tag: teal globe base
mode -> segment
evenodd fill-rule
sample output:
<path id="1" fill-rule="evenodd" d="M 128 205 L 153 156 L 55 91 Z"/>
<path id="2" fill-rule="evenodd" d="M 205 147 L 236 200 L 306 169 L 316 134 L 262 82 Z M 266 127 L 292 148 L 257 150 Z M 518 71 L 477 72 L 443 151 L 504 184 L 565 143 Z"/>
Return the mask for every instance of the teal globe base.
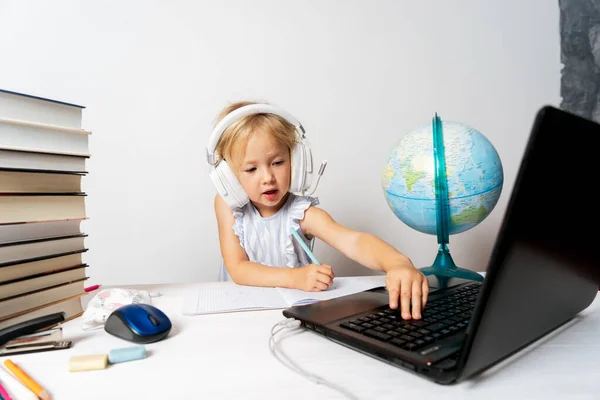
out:
<path id="1" fill-rule="evenodd" d="M 440 282 L 446 281 L 446 279 L 455 278 L 478 281 L 480 282 L 484 281 L 484 277 L 478 273 L 464 268 L 457 267 L 453 260 L 447 247 L 448 246 L 442 245 L 439 249 L 436 257 L 432 266 L 428 267 L 420 268 L 420 271 L 425 275 L 435 275 Z"/>

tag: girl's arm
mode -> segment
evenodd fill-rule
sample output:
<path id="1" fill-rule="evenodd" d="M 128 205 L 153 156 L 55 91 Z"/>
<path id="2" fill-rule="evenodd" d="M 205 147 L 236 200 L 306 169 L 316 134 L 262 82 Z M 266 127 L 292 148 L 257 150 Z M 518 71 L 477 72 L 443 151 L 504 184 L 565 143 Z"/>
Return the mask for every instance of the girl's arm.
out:
<path id="1" fill-rule="evenodd" d="M 254 286 L 279 287 L 292 287 L 290 269 L 286 268 L 278 268 L 270 267 L 257 263 L 250 262 L 246 253 L 240 244 L 239 239 L 235 234 L 232 228 L 235 222 L 233 214 L 223 199 L 217 194 L 214 201 L 215 212 L 217 219 L 220 246 L 224 264 L 233 281 L 238 284 Z"/>
<path id="2" fill-rule="evenodd" d="M 215 195 L 214 206 L 217 220 L 221 252 L 225 266 L 233 281 L 237 284 L 253 286 L 296 288 L 308 291 L 323 290 L 327 288 L 333 278 L 330 266 L 323 265 L 310 265 L 302 268 L 272 267 L 258 263 L 250 262 L 246 253 L 240 244 L 239 239 L 233 231 L 234 215 L 220 195 Z"/>
<path id="3" fill-rule="evenodd" d="M 315 236 L 329 245 L 335 248 L 351 259 L 371 269 L 386 272 L 386 284 L 390 298 L 390 308 L 397 309 L 399 298 L 403 317 L 410 318 L 410 306 L 412 297 L 412 318 L 420 318 L 420 312 L 426 302 L 429 290 L 427 279 L 412 263 L 410 259 L 376 236 L 369 233 L 359 232 L 345 227 L 337 223 L 325 210 L 312 206 L 305 213 L 305 217 L 300 223 L 302 230 L 306 234 Z"/>

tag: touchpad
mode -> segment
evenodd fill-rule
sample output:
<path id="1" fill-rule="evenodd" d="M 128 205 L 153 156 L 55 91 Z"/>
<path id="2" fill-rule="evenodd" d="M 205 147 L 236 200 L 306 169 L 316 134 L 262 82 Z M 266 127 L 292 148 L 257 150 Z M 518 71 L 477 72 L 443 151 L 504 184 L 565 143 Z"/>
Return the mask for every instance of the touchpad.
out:
<path id="1" fill-rule="evenodd" d="M 360 313 L 374 309 L 382 306 L 388 304 L 389 298 L 386 294 L 370 292 L 362 292 L 356 294 L 319 302 L 304 306 L 293 307 L 284 311 L 284 316 L 300 319 L 304 321 L 322 325 Z"/>

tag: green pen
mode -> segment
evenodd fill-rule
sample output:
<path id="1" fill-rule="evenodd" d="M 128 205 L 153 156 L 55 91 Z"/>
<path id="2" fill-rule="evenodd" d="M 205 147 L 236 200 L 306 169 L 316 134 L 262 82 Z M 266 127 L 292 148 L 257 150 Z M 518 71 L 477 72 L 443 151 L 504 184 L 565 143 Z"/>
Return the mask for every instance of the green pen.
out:
<path id="1" fill-rule="evenodd" d="M 296 230 L 292 227 L 290 227 L 290 230 L 293 236 L 306 253 L 311 260 L 313 264 L 314 264 L 321 265 L 307 246 L 305 242 L 301 239 Z M 331 288 L 336 288 L 332 280 L 332 283 Z"/>

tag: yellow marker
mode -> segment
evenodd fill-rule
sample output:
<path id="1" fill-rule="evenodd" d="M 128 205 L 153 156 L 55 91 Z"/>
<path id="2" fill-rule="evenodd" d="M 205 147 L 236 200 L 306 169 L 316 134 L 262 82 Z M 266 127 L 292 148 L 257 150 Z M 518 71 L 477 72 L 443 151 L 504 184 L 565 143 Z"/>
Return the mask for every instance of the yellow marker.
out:
<path id="1" fill-rule="evenodd" d="M 38 397 L 43 400 L 50 400 L 50 397 L 44 388 L 43 388 L 13 362 L 9 359 L 4 362 L 4 364 L 15 376 L 21 382 Z"/>

